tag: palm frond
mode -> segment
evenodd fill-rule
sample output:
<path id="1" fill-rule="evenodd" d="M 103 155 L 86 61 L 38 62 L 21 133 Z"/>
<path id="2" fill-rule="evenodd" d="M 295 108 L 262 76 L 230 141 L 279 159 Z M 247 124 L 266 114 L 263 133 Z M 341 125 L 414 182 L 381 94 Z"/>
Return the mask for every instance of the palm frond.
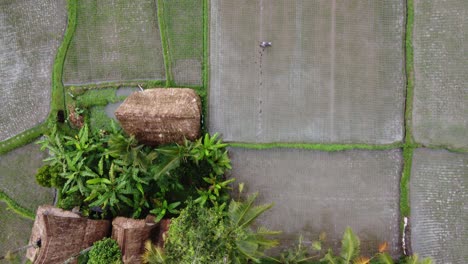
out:
<path id="1" fill-rule="evenodd" d="M 360 247 L 360 241 L 359 239 L 354 233 L 350 227 L 347 227 L 344 233 L 342 241 L 341 256 L 345 261 L 346 264 L 350 263 L 352 259 L 359 255 Z"/>
<path id="2" fill-rule="evenodd" d="M 256 218 L 264 212 L 269 209 L 274 205 L 272 204 L 268 204 L 256 206 L 252 206 L 257 197 L 259 193 L 255 193 L 250 195 L 245 202 L 233 201 L 230 203 L 229 210 L 228 214 L 231 221 L 234 225 L 239 227 L 243 228 L 247 226 L 253 222 Z"/>
<path id="3" fill-rule="evenodd" d="M 180 166 L 180 157 L 178 156 L 174 156 L 169 159 L 168 159 L 163 163 L 159 165 L 156 169 L 156 171 L 153 176 L 155 180 L 166 174 L 172 170 Z"/>
<path id="4" fill-rule="evenodd" d="M 151 242 L 152 241 L 146 241 L 145 246 L 145 252 L 143 255 L 143 263 L 150 264 L 162 264 L 166 263 L 166 257 L 165 257 L 163 249 L 159 247 L 155 247 Z"/>

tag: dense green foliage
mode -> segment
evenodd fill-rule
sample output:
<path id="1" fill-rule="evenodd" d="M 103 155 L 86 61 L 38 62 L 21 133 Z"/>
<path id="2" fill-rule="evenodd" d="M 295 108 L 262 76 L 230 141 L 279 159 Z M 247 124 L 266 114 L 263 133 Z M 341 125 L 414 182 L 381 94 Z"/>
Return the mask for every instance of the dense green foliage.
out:
<path id="1" fill-rule="evenodd" d="M 174 219 L 169 230 L 167 243 L 165 247 L 166 263 L 223 263 L 223 259 L 228 255 L 233 246 L 231 241 L 222 241 L 227 227 L 223 214 L 215 210 L 201 207 L 192 204 L 183 210 L 178 218 Z"/>
<path id="2" fill-rule="evenodd" d="M 51 167 L 52 166 L 46 165 L 45 165 L 38 169 L 38 170 L 35 176 L 36 180 L 36 182 L 40 185 L 44 187 L 52 187 L 51 182 L 51 180 L 52 176 L 50 171 Z"/>
<path id="3" fill-rule="evenodd" d="M 262 227 L 254 231 L 251 227 L 253 221 L 272 206 L 271 204 L 256 206 L 252 205 L 258 195 L 250 195 L 245 201 L 231 201 L 227 212 L 217 207 L 208 208 L 191 202 L 171 224 L 164 250 L 147 246 L 147 252 L 145 256 L 147 263 L 247 263 L 251 261 L 258 263 L 265 254 L 265 250 L 277 246 L 277 241 L 268 238 L 279 233 Z"/>
<path id="4" fill-rule="evenodd" d="M 93 244 L 93 248 L 88 253 L 89 258 L 87 264 L 102 264 L 106 263 L 111 264 L 118 264 L 122 263 L 122 253 L 116 241 L 110 238 L 105 238 L 105 239 L 98 241 Z"/>
<path id="5" fill-rule="evenodd" d="M 61 190 L 61 199 L 59 206 L 69 209 L 79 205 L 83 214 L 91 215 L 93 211 L 99 211 L 103 217 L 118 216 L 130 216 L 136 218 L 147 215 L 151 210 L 158 215 L 158 220 L 167 215 L 177 215 L 176 206 L 191 197 L 204 204 L 209 200 L 211 205 L 223 204 L 227 199 L 228 181 L 224 180 L 224 173 L 231 168 L 225 145 L 215 136 L 211 137 L 208 135 L 194 142 L 187 141 L 182 145 L 170 145 L 158 148 L 153 148 L 139 144 L 135 138 L 127 136 L 113 124 L 111 131 L 101 131 L 93 134 L 85 123 L 78 133 L 65 134 L 55 129 L 40 142 L 43 150 L 47 149 L 51 155 L 45 160 L 47 166 L 38 175 L 38 180 L 44 184 L 49 184 Z"/>

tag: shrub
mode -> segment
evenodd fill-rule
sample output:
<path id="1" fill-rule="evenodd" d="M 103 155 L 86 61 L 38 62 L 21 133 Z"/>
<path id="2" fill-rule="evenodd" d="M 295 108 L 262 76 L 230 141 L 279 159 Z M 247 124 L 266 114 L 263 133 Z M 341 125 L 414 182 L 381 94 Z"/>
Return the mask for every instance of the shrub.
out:
<path id="1" fill-rule="evenodd" d="M 78 193 L 72 193 L 68 195 L 67 195 L 60 200 L 58 204 L 58 207 L 63 209 L 66 210 L 70 210 L 74 208 L 75 207 L 80 207 L 84 198 Z"/>
<path id="2" fill-rule="evenodd" d="M 165 246 L 167 261 L 169 263 L 193 263 L 220 263 L 224 263 L 224 258 L 228 257 L 230 251 L 234 246 L 232 241 L 226 240 L 225 234 L 227 227 L 227 223 L 222 213 L 192 204 L 190 204 L 186 209 L 181 212 L 180 216 L 172 221 L 168 234 L 168 239 Z"/>
<path id="3" fill-rule="evenodd" d="M 114 264 L 119 264 L 123 263 L 122 260 L 122 253 L 116 241 L 110 238 L 105 238 L 101 240 L 94 243 L 93 248 L 89 252 L 89 257 L 88 264 L 101 264 L 105 263 Z"/>
<path id="4" fill-rule="evenodd" d="M 250 227 L 255 219 L 272 206 L 272 204 L 256 206 L 252 204 L 258 195 L 254 194 L 245 201 L 231 201 L 228 212 L 219 209 L 223 208 L 213 207 L 209 208 L 190 202 L 177 218 L 172 220 L 164 250 L 157 248 L 147 248 L 146 263 L 248 263 L 252 262 L 259 263 L 266 250 L 277 245 L 277 241 L 269 239 L 270 235 L 279 234 L 261 227 L 255 232 Z"/>
<path id="5" fill-rule="evenodd" d="M 52 187 L 51 183 L 51 179 L 52 177 L 50 172 L 50 168 L 52 168 L 48 165 L 43 165 L 45 166 L 40 167 L 37 172 L 35 176 L 36 180 L 36 182 L 40 185 L 44 187 Z"/>

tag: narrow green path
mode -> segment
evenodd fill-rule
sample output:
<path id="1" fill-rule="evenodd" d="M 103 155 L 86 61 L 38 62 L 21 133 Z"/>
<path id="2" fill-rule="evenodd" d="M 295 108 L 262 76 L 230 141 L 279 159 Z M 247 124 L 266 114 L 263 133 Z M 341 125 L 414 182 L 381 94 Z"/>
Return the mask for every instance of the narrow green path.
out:
<path id="1" fill-rule="evenodd" d="M 413 45 L 412 41 L 413 33 L 414 11 L 413 0 L 407 0 L 406 28 L 405 33 L 405 63 L 406 81 L 407 79 L 406 88 L 405 117 L 405 135 L 403 149 L 403 160 L 404 164 L 401 181 L 400 182 L 400 210 L 401 224 L 400 226 L 403 232 L 404 222 L 404 217 L 409 217 L 410 213 L 409 190 L 409 183 L 411 172 L 414 148 L 418 146 L 414 143 L 412 129 L 412 113 L 413 99 L 414 77 L 413 54 Z"/>
<path id="2" fill-rule="evenodd" d="M 138 81 L 133 81 L 113 82 L 99 83 L 95 84 L 75 85 L 65 86 L 65 90 L 72 89 L 70 90 L 78 89 L 89 90 L 93 89 L 114 88 L 124 87 L 128 86 L 133 87 L 138 87 L 138 85 L 140 85 L 144 88 L 158 87 L 162 87 L 166 85 L 166 81 L 156 80 L 142 80 L 140 81 L 136 80 Z"/>
<path id="3" fill-rule="evenodd" d="M 62 81 L 63 73 L 63 69 L 65 58 L 76 28 L 77 0 L 67 0 L 68 22 L 66 30 L 64 36 L 63 41 L 60 46 L 57 53 L 54 63 L 52 75 L 52 93 L 51 108 L 49 116 L 48 121 L 53 124 L 56 122 L 57 114 L 58 111 L 62 111 L 66 112 L 66 108 L 65 89 Z"/>
<path id="4" fill-rule="evenodd" d="M 210 1 L 208 0 L 203 0 L 203 63 L 202 74 L 203 85 L 207 91 L 209 84 L 209 32 L 210 34 L 209 27 L 209 16 L 210 8 L 209 10 Z M 207 111 L 205 108 L 205 113 L 206 115 Z"/>
<path id="5" fill-rule="evenodd" d="M 7 195 L 4 192 L 0 191 L 0 201 L 2 201 L 6 203 L 8 207 L 9 208 L 19 215 L 25 218 L 33 220 L 35 219 L 35 213 L 23 207 L 16 202 Z"/>
<path id="6" fill-rule="evenodd" d="M 47 128 L 47 124 L 46 123 L 42 123 L 13 137 L 6 140 L 0 142 L 0 155 L 4 154 L 15 149 L 25 145 L 33 141 L 42 135 L 42 134 L 46 132 Z"/>
<path id="7" fill-rule="evenodd" d="M 232 147 L 238 147 L 250 149 L 261 149 L 282 148 L 303 149 L 323 151 L 329 152 L 351 150 L 388 150 L 397 148 L 401 148 L 404 144 L 398 143 L 383 145 L 359 144 L 325 144 L 303 143 L 247 143 L 233 142 L 228 145 Z"/>
<path id="8" fill-rule="evenodd" d="M 157 12 L 159 28 L 161 39 L 162 44 L 163 56 L 165 66 L 166 78 L 166 87 L 170 87 L 174 84 L 174 80 L 172 75 L 171 56 L 167 36 L 167 28 L 164 17 L 165 15 L 164 8 L 164 4 L 162 0 L 157 0 Z"/>

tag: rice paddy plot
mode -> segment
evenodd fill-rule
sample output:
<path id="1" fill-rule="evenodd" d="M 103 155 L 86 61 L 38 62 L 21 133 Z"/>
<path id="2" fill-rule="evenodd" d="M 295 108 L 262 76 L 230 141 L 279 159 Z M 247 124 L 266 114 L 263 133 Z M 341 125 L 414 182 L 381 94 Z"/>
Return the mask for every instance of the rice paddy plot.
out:
<path id="1" fill-rule="evenodd" d="M 222 133 L 225 140 L 247 142 L 289 142 L 386 144 L 401 141 L 403 137 L 403 122 L 405 85 L 403 57 L 404 1 L 387 0 L 383 1 L 337 0 L 310 1 L 306 0 L 277 1 L 255 0 L 220 0 L 211 2 L 209 125 L 210 131 Z M 271 46 L 261 47 L 261 42 L 271 42 Z"/>
<path id="2" fill-rule="evenodd" d="M 37 169 L 43 165 L 42 160 L 47 157 L 47 153 L 40 151 L 40 147 L 33 143 L 31 143 L 0 156 L 0 190 L 2 191 L 21 206 L 34 212 L 39 205 L 53 203 L 54 195 L 53 189 L 41 187 L 36 183 L 35 176 Z"/>
<path id="3" fill-rule="evenodd" d="M 162 16 L 166 30 L 171 68 L 174 80 L 177 85 L 202 85 L 203 40 L 203 0 L 162 0 L 163 8 Z"/>
<path id="4" fill-rule="evenodd" d="M 467 63 L 468 59 L 466 51 L 468 47 L 468 19 L 468 2 L 464 0 L 432 1 L 415 0 L 414 19 L 414 59 L 415 79 L 413 116 L 415 141 L 426 145 L 445 146 L 468 149 L 468 70 Z"/>
<path id="5" fill-rule="evenodd" d="M 31 128 L 44 121 L 48 115 L 51 96 L 51 83 L 54 58 L 66 27 L 67 14 L 65 5 L 67 1 L 43 0 L 38 1 L 32 0 L 18 0 L 14 1 L 0 1 L 0 113 L 0 141 L 4 140 Z"/>
<path id="6" fill-rule="evenodd" d="M 399 181 L 402 168 L 402 154 L 399 149 L 384 151 L 360 151 L 326 152 L 291 149 L 254 150 L 235 148 L 230 148 L 230 155 L 233 164 L 232 177 L 236 178 L 236 182 L 244 182 L 248 192 L 259 192 L 258 204 L 267 203 L 274 203 L 274 207 L 261 216 L 258 222 L 270 229 L 283 231 L 279 237 L 282 247 L 290 246 L 302 235 L 306 243 L 317 239 L 320 232 L 325 231 L 329 240 L 336 246 L 341 239 L 346 226 L 350 226 L 360 237 L 364 255 L 376 252 L 376 245 L 387 240 L 391 254 L 396 258 L 400 253 L 399 230 Z"/>
<path id="7" fill-rule="evenodd" d="M 133 1 L 117 0 L 105 0 L 99 1 L 79 0 L 77 11 L 77 27 L 65 59 L 63 80 L 66 85 L 74 85 L 107 82 L 112 82 L 138 80 L 165 80 L 165 67 L 162 53 L 161 38 L 158 24 L 156 0 L 137 0 Z"/>
<path id="8" fill-rule="evenodd" d="M 432 257 L 435 263 L 465 263 L 468 258 L 468 252 L 466 247 L 468 242 L 468 153 L 452 153 L 445 150 L 417 149 L 414 153 L 412 173 L 410 182 L 411 224 L 411 242 L 413 251 L 424 257 Z"/>
<path id="9" fill-rule="evenodd" d="M 8 252 L 27 245 L 28 244 L 33 224 L 33 220 L 23 218 L 18 215 L 13 211 L 8 209 L 7 205 L 0 201 L 0 256 L 4 256 Z M 11 263 L 9 262 L 0 260 L 0 263 Z"/>

